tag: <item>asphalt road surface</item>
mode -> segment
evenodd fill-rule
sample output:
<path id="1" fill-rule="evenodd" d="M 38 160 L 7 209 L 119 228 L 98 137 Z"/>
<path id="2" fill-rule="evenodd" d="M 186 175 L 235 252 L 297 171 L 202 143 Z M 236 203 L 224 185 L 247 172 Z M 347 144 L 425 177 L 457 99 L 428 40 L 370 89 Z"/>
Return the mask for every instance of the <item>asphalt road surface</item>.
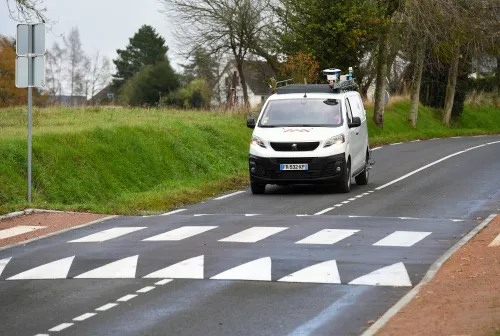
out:
<path id="1" fill-rule="evenodd" d="M 375 163 L 368 186 L 354 186 L 351 194 L 336 194 L 319 187 L 268 187 L 266 195 L 253 195 L 247 190 L 222 196 L 160 216 L 115 218 L 96 225 L 70 231 L 0 252 L 0 335 L 327 335 L 360 335 L 364 330 L 420 281 L 432 263 L 484 218 L 500 209 L 500 136 L 475 137 L 431 140 L 385 146 L 372 152 Z"/>

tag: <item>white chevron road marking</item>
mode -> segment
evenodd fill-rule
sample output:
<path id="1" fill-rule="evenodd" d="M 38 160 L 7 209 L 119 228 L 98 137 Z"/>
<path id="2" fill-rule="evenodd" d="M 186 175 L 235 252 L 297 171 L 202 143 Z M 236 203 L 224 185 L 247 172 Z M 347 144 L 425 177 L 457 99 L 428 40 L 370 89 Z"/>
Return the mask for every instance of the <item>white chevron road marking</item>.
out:
<path id="1" fill-rule="evenodd" d="M 15 280 L 38 279 L 65 279 L 68 274 L 73 261 L 75 257 L 73 256 L 66 258 L 62 259 L 39 266 L 18 274 L 14 276 L 7 279 L 8 280 Z"/>
<path id="2" fill-rule="evenodd" d="M 314 283 L 319 283 L 340 284 L 341 282 L 336 262 L 335 260 L 330 260 L 324 262 L 307 267 L 282 278 L 277 281 L 284 282 Z"/>

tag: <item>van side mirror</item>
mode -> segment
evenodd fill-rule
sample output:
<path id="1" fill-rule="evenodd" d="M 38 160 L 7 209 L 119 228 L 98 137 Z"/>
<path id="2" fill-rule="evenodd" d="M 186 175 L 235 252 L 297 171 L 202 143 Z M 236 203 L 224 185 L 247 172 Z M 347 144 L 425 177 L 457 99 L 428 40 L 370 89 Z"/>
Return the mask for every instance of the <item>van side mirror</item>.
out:
<path id="1" fill-rule="evenodd" d="M 351 128 L 360 127 L 361 125 L 361 121 L 360 117 L 353 117 L 352 121 L 349 124 L 348 122 L 348 127 Z"/>
<path id="2" fill-rule="evenodd" d="M 255 128 L 256 124 L 255 118 L 253 117 L 248 117 L 247 120 L 247 127 L 253 129 Z"/>

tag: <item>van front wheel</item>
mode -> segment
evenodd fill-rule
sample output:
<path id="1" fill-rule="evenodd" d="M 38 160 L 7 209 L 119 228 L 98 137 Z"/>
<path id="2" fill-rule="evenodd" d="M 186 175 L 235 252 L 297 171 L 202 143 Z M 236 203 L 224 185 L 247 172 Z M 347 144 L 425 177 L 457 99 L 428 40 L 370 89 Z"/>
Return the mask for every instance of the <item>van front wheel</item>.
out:
<path id="1" fill-rule="evenodd" d="M 364 170 L 357 176 L 355 178 L 356 184 L 359 185 L 367 185 L 369 180 L 369 157 L 367 153 L 367 155 Z"/>
<path id="2" fill-rule="evenodd" d="M 349 193 L 351 189 L 351 178 L 352 180 L 351 166 L 350 161 L 347 161 L 344 167 L 343 174 L 340 182 L 339 183 L 339 191 L 342 193 Z"/>

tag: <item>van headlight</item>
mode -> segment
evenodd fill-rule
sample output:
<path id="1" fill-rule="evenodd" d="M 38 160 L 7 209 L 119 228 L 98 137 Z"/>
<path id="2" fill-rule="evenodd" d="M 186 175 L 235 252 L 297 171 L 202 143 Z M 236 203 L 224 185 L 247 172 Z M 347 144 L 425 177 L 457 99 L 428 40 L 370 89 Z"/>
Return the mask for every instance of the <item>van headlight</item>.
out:
<path id="1" fill-rule="evenodd" d="M 264 141 L 260 138 L 256 136 L 252 136 L 251 144 L 257 146 L 259 146 L 263 148 L 267 148 L 267 147 Z"/>
<path id="2" fill-rule="evenodd" d="M 344 134 L 340 134 L 330 138 L 325 142 L 324 147 L 324 148 L 329 147 L 335 144 L 341 144 L 345 142 L 345 138 Z"/>

